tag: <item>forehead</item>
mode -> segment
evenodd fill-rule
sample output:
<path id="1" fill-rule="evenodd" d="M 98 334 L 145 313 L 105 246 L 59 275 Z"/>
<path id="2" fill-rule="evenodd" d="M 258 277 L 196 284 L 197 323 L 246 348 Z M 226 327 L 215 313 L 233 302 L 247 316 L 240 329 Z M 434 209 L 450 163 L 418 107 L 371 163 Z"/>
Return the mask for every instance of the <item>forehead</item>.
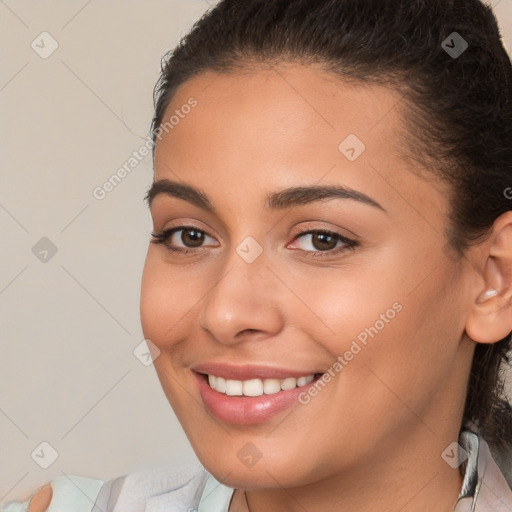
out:
<path id="1" fill-rule="evenodd" d="M 388 136 L 402 127 L 397 113 L 401 111 L 402 95 L 394 89 L 372 84 L 345 80 L 323 70 L 319 64 L 303 65 L 292 63 L 238 70 L 230 73 L 203 72 L 182 84 L 168 107 L 164 120 L 183 107 L 192 96 L 198 101 L 198 107 L 192 114 L 212 123 L 204 127 L 221 128 L 224 119 L 236 123 L 235 128 L 243 128 L 239 135 L 249 131 L 248 114 L 254 131 L 259 128 L 259 135 L 274 134 L 278 131 L 289 134 L 291 139 L 301 133 L 310 138 L 320 130 L 320 134 L 341 135 L 349 129 L 362 137 L 382 123 L 381 129 L 375 133 L 385 131 Z"/>
<path id="2" fill-rule="evenodd" d="M 379 85 L 348 82 L 324 71 L 317 65 L 283 64 L 229 73 L 203 72 L 181 85 L 165 113 L 163 123 L 174 116 L 176 122 L 157 142 L 155 153 L 155 180 L 165 178 L 180 179 L 205 189 L 217 190 L 222 182 L 224 195 L 230 191 L 235 195 L 242 183 L 246 193 L 254 194 L 301 183 L 338 182 L 382 199 L 381 204 L 396 199 L 397 188 L 405 188 L 401 193 L 421 195 L 420 201 L 427 201 L 435 191 L 432 184 L 407 171 L 411 164 L 405 160 L 400 149 L 404 143 L 403 102 L 399 92 Z M 196 103 L 192 109 L 184 108 L 192 100 Z M 434 198 L 437 210 L 442 205 Z"/>

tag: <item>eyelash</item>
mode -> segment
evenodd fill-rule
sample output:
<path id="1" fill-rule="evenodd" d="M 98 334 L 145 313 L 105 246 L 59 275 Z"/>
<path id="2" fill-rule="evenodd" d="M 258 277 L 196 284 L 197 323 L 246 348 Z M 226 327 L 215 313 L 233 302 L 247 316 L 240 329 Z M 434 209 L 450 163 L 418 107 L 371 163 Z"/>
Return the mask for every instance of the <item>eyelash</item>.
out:
<path id="1" fill-rule="evenodd" d="M 301 249 L 297 249 L 315 258 L 322 257 L 327 257 L 339 254 L 346 251 L 353 250 L 360 244 L 335 232 L 319 229 L 317 230 L 307 230 L 300 232 L 294 237 L 293 241 L 303 236 L 310 234 L 325 234 L 333 237 L 345 244 L 344 246 L 324 251 L 308 251 Z M 152 238 L 151 243 L 158 244 L 163 244 L 170 253 L 176 253 L 185 254 L 194 253 L 202 249 L 182 248 L 173 247 L 167 244 L 168 239 L 176 232 L 190 230 L 196 231 L 207 236 L 206 232 L 193 226 L 180 226 L 163 231 L 151 233 Z"/>

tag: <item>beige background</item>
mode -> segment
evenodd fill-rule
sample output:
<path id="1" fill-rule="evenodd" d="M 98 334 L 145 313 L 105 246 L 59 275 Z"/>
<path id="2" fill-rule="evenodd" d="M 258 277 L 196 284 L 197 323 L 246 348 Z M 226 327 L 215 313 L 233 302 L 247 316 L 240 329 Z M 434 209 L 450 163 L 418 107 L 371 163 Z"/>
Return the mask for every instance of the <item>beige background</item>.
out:
<path id="1" fill-rule="evenodd" d="M 69 1 L 0 0 L 0 177 L 0 228 L 3 240 L 0 261 L 0 330 L 2 336 L 0 366 L 0 502 L 21 498 L 54 477 L 65 473 L 106 479 L 160 460 L 192 458 L 192 450 L 161 390 L 152 366 L 146 366 L 132 353 L 143 339 L 139 321 L 139 284 L 151 223 L 143 198 L 152 178 L 151 157 L 146 157 L 101 201 L 92 194 L 145 143 L 152 114 L 152 88 L 158 76 L 160 59 L 210 5 L 206 0 L 109 0 Z M 512 48 L 512 0 L 493 0 L 508 48 Z M 48 442 L 59 455 L 47 470 L 39 466 L 51 463 L 54 452 L 41 442 Z M 51 50 L 54 43 L 59 48 L 47 58 L 40 57 Z M 57 250 L 54 255 L 48 241 L 38 242 L 45 236 Z"/>

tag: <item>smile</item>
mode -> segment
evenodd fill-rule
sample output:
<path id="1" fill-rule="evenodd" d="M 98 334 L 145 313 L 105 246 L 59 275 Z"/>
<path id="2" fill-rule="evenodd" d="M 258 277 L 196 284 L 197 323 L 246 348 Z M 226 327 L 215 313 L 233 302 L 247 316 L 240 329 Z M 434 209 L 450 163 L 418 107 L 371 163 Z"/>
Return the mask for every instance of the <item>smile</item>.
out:
<path id="1" fill-rule="evenodd" d="M 254 397 L 261 396 L 265 394 L 270 395 L 289 390 L 306 385 L 313 381 L 316 374 L 312 374 L 296 378 L 292 377 L 281 379 L 272 378 L 262 379 L 257 378 L 243 381 L 241 380 L 227 379 L 214 375 L 208 374 L 208 382 L 211 388 L 218 392 L 231 396 L 245 396 Z"/>
<path id="2" fill-rule="evenodd" d="M 253 425 L 267 421 L 276 415 L 291 407 L 300 405 L 298 396 L 309 388 L 324 374 L 320 373 L 310 373 L 302 376 L 300 371 L 280 369 L 262 366 L 242 367 L 236 367 L 220 364 L 199 365 L 192 373 L 197 384 L 197 390 L 207 411 L 217 419 L 226 423 L 237 425 Z M 218 373 L 224 373 L 224 377 L 215 375 L 214 365 Z M 238 376 L 245 380 L 231 378 Z M 212 369 L 206 370 L 206 365 Z"/>

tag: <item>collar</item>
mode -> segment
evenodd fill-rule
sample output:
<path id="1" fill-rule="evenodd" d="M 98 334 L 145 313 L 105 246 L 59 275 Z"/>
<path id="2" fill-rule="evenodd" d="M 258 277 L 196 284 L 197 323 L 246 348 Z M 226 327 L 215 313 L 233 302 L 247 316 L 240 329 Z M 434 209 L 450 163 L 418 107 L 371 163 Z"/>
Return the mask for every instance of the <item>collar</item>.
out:
<path id="1" fill-rule="evenodd" d="M 512 491 L 500 469 L 492 456 L 487 442 L 475 432 L 468 430 L 462 430 L 459 436 L 459 444 L 462 450 L 459 451 L 459 461 L 462 453 L 467 457 L 462 466 L 464 471 L 463 484 L 452 512 L 510 512 L 512 508 Z"/>

